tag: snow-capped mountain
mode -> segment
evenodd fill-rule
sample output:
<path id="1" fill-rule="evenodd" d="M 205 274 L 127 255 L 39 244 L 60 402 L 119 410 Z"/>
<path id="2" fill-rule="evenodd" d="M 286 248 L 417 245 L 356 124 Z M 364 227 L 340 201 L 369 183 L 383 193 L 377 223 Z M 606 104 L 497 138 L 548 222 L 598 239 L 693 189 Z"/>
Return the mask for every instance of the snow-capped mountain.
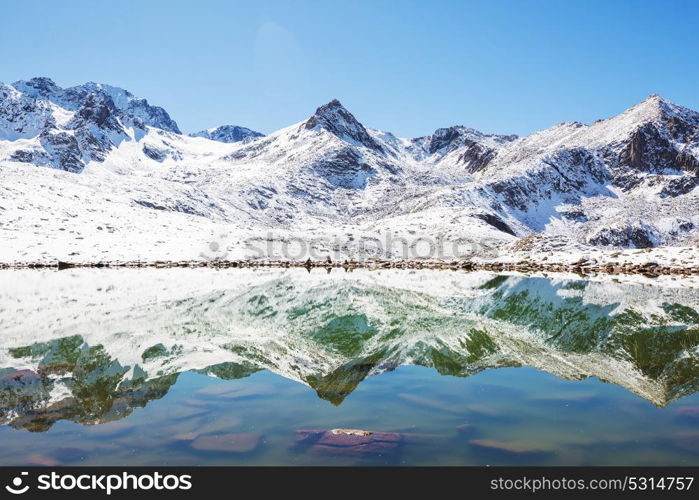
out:
<path id="1" fill-rule="evenodd" d="M 249 138 L 255 138 L 265 136 L 261 133 L 248 128 L 234 125 L 223 125 L 221 126 L 189 134 L 190 137 L 201 137 L 226 143 L 233 143 L 243 141 Z"/>
<path id="2" fill-rule="evenodd" d="M 177 125 L 162 108 L 150 106 L 146 100 L 137 98 L 125 90 L 101 84 L 91 83 L 65 89 L 60 88 L 49 78 L 34 78 L 27 81 L 19 81 L 9 85 L 0 84 L 0 138 L 13 142 L 9 160 L 58 168 L 71 172 L 79 172 L 91 161 L 100 162 L 124 140 L 135 140 L 146 131 L 146 127 L 153 127 L 179 134 Z"/>
<path id="3" fill-rule="evenodd" d="M 165 111 L 118 88 L 91 83 L 62 90 L 45 77 L 0 86 L 0 167 L 3 171 L 0 217 L 9 248 L 3 250 L 2 262 L 41 261 L 73 258 L 95 260 L 195 258 L 215 239 L 221 255 L 236 255 L 244 238 L 257 236 L 282 244 L 294 237 L 324 241 L 318 251 L 338 250 L 351 256 L 362 239 L 388 236 L 412 242 L 423 237 L 433 241 L 472 242 L 497 249 L 534 233 L 566 240 L 572 244 L 621 247 L 694 246 L 699 238 L 699 114 L 654 95 L 615 117 L 585 125 L 577 122 L 563 123 L 525 137 L 485 134 L 463 126 L 444 127 L 427 136 L 409 139 L 366 127 L 336 99 L 320 107 L 307 119 L 266 136 L 236 139 L 235 126 L 184 136 Z M 457 258 L 465 253 L 452 245 L 444 258 Z M 61 224 L 46 223 L 46 217 Z"/>

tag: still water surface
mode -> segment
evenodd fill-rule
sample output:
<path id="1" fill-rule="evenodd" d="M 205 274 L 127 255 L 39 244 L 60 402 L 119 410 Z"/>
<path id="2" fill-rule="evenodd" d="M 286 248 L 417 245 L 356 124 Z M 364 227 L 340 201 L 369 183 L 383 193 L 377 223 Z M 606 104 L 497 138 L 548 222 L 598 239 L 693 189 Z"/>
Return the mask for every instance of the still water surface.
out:
<path id="1" fill-rule="evenodd" d="M 297 464 L 475 465 L 492 464 L 572 465 L 699 464 L 699 290 L 693 281 L 637 279 L 625 282 L 567 277 L 550 278 L 425 271 L 331 272 L 292 270 L 136 270 L 6 271 L 0 277 L 0 465 L 176 465 Z M 361 436 L 332 433 L 337 428 L 373 431 Z"/>

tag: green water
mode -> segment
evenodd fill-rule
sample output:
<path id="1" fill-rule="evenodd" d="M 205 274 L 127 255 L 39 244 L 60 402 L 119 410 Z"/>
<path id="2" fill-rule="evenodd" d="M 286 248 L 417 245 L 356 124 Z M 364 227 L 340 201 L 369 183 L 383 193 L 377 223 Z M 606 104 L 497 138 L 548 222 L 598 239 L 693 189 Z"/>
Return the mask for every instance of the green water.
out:
<path id="1" fill-rule="evenodd" d="M 8 271 L 0 284 L 0 465 L 173 465 L 463 465 L 699 465 L 699 292 L 694 282 L 641 280 L 637 282 L 490 275 L 485 273 L 419 272 L 407 271 L 308 273 L 301 270 L 83 270 L 67 272 Z M 316 441 L 297 441 L 298 430 L 328 431 L 339 428 L 389 433 L 390 445 L 322 446 Z"/>

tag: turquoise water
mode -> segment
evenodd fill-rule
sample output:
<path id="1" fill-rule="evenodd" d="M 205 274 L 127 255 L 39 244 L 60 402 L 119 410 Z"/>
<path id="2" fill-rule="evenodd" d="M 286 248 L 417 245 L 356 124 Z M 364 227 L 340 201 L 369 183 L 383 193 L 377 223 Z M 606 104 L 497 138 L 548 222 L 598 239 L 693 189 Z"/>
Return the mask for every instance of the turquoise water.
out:
<path id="1" fill-rule="evenodd" d="M 486 465 L 699 465 L 699 321 L 697 289 L 679 283 L 640 283 L 428 272 L 305 273 L 282 271 L 211 273 L 207 271 L 86 271 L 67 273 L 16 273 L 0 287 L 3 354 L 0 360 L 0 464 L 5 465 Z M 389 440 L 371 443 L 372 437 L 349 438 L 351 444 L 298 439 L 300 429 L 328 433 L 335 428 L 368 430 Z"/>

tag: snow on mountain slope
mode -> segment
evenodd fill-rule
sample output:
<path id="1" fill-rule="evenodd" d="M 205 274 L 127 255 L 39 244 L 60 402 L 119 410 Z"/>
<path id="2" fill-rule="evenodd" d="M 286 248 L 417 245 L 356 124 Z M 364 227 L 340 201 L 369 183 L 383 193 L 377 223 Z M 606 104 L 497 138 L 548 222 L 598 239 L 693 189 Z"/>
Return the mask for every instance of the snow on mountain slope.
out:
<path id="1" fill-rule="evenodd" d="M 243 141 L 249 138 L 263 137 L 265 135 L 248 128 L 234 125 L 223 125 L 221 126 L 189 134 L 192 137 L 203 137 L 208 139 L 227 143 L 231 143 Z"/>
<path id="2" fill-rule="evenodd" d="M 108 96 L 114 106 L 125 114 L 141 120 L 143 124 L 180 134 L 178 126 L 163 108 L 150 105 L 146 99 L 136 97 L 126 90 L 108 85 L 91 82 L 81 85 L 64 89 L 60 88 L 49 78 L 39 77 L 24 81 L 13 82 L 12 86 L 19 91 L 32 98 L 39 100 L 46 100 L 65 109 L 74 111 L 83 105 L 84 101 L 93 95 Z"/>
<path id="3" fill-rule="evenodd" d="M 60 88 L 48 78 L 36 78 L 0 86 L 0 138 L 7 139 L 0 147 L 0 161 L 13 161 L 57 168 L 78 173 L 90 162 L 103 162 L 108 154 L 119 146 L 123 141 L 137 140 L 145 134 L 149 126 L 179 134 L 177 125 L 162 108 L 150 106 L 146 100 L 137 98 L 125 90 L 105 85 L 90 83 L 65 89 Z"/>
<path id="4" fill-rule="evenodd" d="M 91 83 L 62 90 L 46 77 L 0 86 L 0 165 L 3 175 L 0 197 L 0 230 L 8 244 L 2 251 L 1 261 L 176 259 L 200 258 L 213 243 L 222 255 L 251 256 L 244 242 L 252 236 L 283 246 L 294 239 L 306 240 L 318 254 L 337 248 L 345 255 L 360 257 L 365 240 L 392 238 L 411 244 L 422 238 L 450 242 L 452 250 L 436 257 L 454 258 L 482 247 L 500 248 L 535 232 L 583 246 L 641 247 L 696 244 L 699 224 L 699 114 L 653 96 L 617 116 L 590 124 L 564 123 L 526 137 L 489 135 L 461 126 L 438 129 L 432 135 L 409 140 L 363 126 L 337 99 L 319 107 L 308 119 L 269 135 L 236 141 L 236 128 L 221 127 L 190 137 L 181 134 L 166 112 L 119 88 Z M 383 248 L 378 255 L 400 257 L 400 250 Z M 454 250 L 456 242 L 471 244 L 471 248 Z"/>
<path id="5" fill-rule="evenodd" d="M 652 96 L 618 116 L 586 126 L 579 123 L 565 123 L 508 143 L 473 174 L 473 183 L 466 184 L 462 190 L 435 193 L 434 203 L 443 205 L 457 203 L 466 196 L 485 191 L 484 202 L 491 196 L 496 199 L 504 219 L 522 223 L 531 231 L 567 235 L 589 244 L 645 247 L 689 243 L 696 233 L 699 199 L 695 188 L 699 183 L 699 114 L 668 102 L 657 96 Z"/>

